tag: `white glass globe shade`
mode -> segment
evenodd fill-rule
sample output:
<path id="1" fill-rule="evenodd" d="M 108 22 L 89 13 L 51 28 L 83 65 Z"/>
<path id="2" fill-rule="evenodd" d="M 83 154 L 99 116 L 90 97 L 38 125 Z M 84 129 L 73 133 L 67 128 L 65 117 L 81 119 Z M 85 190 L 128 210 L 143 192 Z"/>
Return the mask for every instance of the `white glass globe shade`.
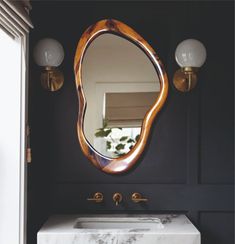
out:
<path id="1" fill-rule="evenodd" d="M 34 49 L 34 54 L 33 52 L 35 62 L 40 66 L 46 66 L 55 67 L 59 66 L 62 62 L 64 58 L 64 51 L 62 46 L 57 40 L 50 38 L 46 38 L 39 40 Z"/>
<path id="2" fill-rule="evenodd" d="M 177 62 L 180 67 L 201 67 L 204 63 L 206 59 L 206 50 L 204 46 L 200 41 L 193 39 L 189 39 L 182 41 L 177 47 L 175 53 L 175 58 Z"/>

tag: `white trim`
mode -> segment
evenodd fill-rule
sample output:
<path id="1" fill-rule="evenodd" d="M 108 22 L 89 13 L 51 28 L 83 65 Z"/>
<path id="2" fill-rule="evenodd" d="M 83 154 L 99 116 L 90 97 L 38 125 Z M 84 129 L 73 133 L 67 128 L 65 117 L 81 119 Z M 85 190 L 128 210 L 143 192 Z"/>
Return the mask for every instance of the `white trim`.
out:
<path id="1" fill-rule="evenodd" d="M 33 27 L 29 17 L 25 11 L 24 15 L 24 10 L 20 3 L 16 3 L 0 0 L 0 26 L 2 30 L 16 40 L 16 42 L 20 42 L 21 48 L 21 68 L 20 99 L 20 134 L 19 149 L 20 153 L 19 158 L 19 172 L 18 170 L 19 177 L 18 188 L 19 197 L 18 202 L 19 210 L 18 215 L 19 222 L 18 233 L 11 233 L 17 235 L 18 244 L 26 244 L 26 236 L 27 194 L 27 175 L 26 152 L 26 126 L 28 118 L 27 114 L 28 112 L 27 105 L 28 107 L 28 72 L 27 74 L 28 66 L 28 36 L 29 28 Z"/>
<path id="2" fill-rule="evenodd" d="M 21 52 L 22 57 L 21 80 L 21 128 L 20 145 L 21 149 L 20 162 L 20 181 L 19 198 L 20 196 L 19 202 L 20 206 L 19 207 L 19 222 L 20 220 L 19 227 L 19 244 L 25 244 L 26 242 L 26 228 L 27 206 L 27 175 L 26 152 L 26 132 L 27 110 L 27 103 L 28 77 L 27 73 L 28 57 L 28 36 L 26 35 L 21 37 L 22 49 L 22 54 Z"/>
<path id="3" fill-rule="evenodd" d="M 28 76 L 27 72 L 28 62 L 28 33 L 24 32 L 19 37 L 15 36 L 15 41 L 20 43 L 21 47 L 21 66 L 20 73 L 21 71 L 20 77 L 21 75 L 20 82 L 20 105 L 19 103 L 20 109 L 20 122 L 19 120 L 20 125 L 19 129 L 20 131 L 19 146 L 19 156 L 18 154 L 19 162 L 19 169 L 18 173 L 19 177 L 18 186 L 19 199 L 17 199 L 19 208 L 18 217 L 19 222 L 18 229 L 17 233 L 12 233 L 13 235 L 17 234 L 18 243 L 13 244 L 26 244 L 26 231 L 27 197 L 27 175 L 26 152 L 26 125 L 28 117 L 27 114 L 28 110 L 27 109 L 28 102 L 27 98 L 28 94 Z M 10 33 L 5 32 L 8 34 Z M 10 92 L 12 91 L 7 91 Z"/>

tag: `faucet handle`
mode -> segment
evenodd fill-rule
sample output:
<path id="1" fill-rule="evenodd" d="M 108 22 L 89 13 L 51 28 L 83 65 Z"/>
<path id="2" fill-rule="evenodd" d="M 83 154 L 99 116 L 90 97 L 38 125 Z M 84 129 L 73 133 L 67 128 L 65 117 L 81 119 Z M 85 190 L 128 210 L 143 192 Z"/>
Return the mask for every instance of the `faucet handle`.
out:
<path id="1" fill-rule="evenodd" d="M 136 192 L 132 194 L 131 199 L 132 201 L 136 203 L 142 202 L 146 202 L 149 200 L 147 198 L 143 198 L 141 194 Z"/>
<path id="2" fill-rule="evenodd" d="M 116 206 L 120 205 L 118 204 L 121 203 L 122 199 L 123 198 L 121 193 L 114 193 L 113 197 L 113 201 L 115 202 Z"/>
<path id="3" fill-rule="evenodd" d="M 87 198 L 88 201 L 93 201 L 97 203 L 99 203 L 103 202 L 104 196 L 103 198 L 103 194 L 99 192 L 96 192 L 93 196 L 92 198 Z"/>

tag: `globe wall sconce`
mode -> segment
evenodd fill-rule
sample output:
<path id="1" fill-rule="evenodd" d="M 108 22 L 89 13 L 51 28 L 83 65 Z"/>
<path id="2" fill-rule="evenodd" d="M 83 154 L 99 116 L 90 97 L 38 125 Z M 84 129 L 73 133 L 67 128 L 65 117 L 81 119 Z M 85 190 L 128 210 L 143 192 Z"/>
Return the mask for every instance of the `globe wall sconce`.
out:
<path id="1" fill-rule="evenodd" d="M 175 53 L 175 57 L 176 61 L 181 68 L 175 72 L 173 79 L 173 82 L 176 89 L 182 92 L 187 92 L 191 90 L 196 86 L 197 80 L 197 74 L 198 70 L 204 63 L 206 59 L 206 50 L 204 46 L 200 41 L 193 39 L 189 39 L 182 41 L 177 47 Z"/>
<path id="2" fill-rule="evenodd" d="M 40 78 L 42 87 L 47 90 L 50 91 L 55 91 L 59 90 L 62 86 L 64 82 L 64 78 L 63 74 L 57 67 L 63 62 L 64 56 L 64 50 L 62 46 L 57 40 L 50 38 L 46 38 L 39 40 L 34 49 L 33 55 L 35 60 L 36 64 L 44 68 L 43 69 L 43 70 Z"/>

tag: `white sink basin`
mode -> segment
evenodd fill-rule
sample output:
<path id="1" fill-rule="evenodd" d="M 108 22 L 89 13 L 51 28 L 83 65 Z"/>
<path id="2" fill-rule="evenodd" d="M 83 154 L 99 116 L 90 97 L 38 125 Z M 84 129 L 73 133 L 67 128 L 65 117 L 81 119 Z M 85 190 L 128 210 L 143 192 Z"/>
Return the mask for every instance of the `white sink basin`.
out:
<path id="1" fill-rule="evenodd" d="M 160 229 L 164 228 L 163 224 L 162 224 L 160 219 L 155 217 L 150 218 L 142 217 L 81 217 L 76 220 L 76 222 L 73 228 L 80 229 L 131 229 Z"/>
<path id="2" fill-rule="evenodd" d="M 66 215 L 59 216 L 52 216 L 43 226 L 38 233 L 37 238 L 37 244 L 200 244 L 200 233 L 189 220 L 185 215 L 140 215 L 136 216 L 130 215 L 106 215 L 88 216 Z"/>

